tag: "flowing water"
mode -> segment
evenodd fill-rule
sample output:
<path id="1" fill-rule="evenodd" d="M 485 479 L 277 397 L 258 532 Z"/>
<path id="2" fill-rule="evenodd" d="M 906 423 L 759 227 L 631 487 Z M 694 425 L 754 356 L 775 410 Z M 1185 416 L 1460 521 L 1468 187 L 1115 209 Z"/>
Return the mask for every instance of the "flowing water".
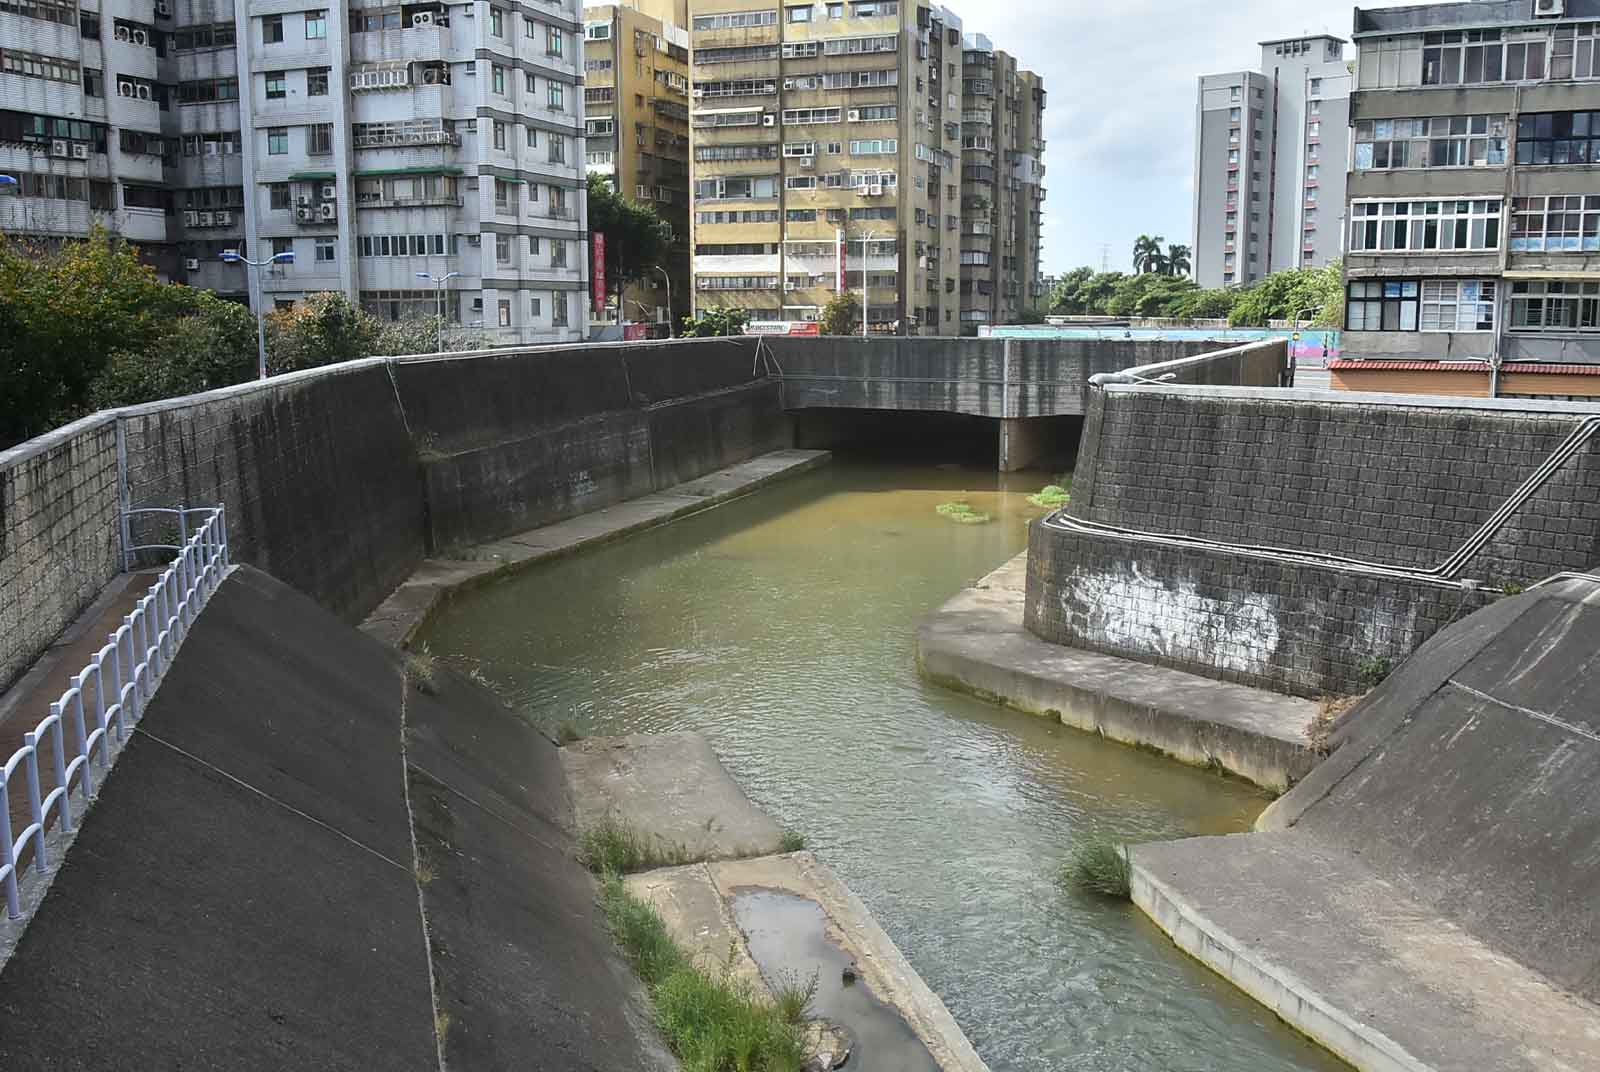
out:
<path id="1" fill-rule="evenodd" d="M 917 618 L 1026 547 L 1025 520 L 1041 513 L 1024 500 L 1042 477 L 1005 478 L 981 469 L 838 461 L 834 465 L 692 518 L 532 570 L 454 601 L 426 637 L 433 652 L 483 672 L 527 717 L 549 728 L 569 719 L 585 734 L 696 730 L 702 732 L 752 799 L 807 842 L 857 892 L 995 1070 L 1260 1072 L 1346 1068 L 1180 952 L 1133 907 L 1061 890 L 1055 876 L 1074 842 L 1098 836 L 1134 841 L 1245 830 L 1268 801 L 1248 786 L 925 684 L 914 666 Z M 958 525 L 935 508 L 962 495 L 992 522 Z"/>

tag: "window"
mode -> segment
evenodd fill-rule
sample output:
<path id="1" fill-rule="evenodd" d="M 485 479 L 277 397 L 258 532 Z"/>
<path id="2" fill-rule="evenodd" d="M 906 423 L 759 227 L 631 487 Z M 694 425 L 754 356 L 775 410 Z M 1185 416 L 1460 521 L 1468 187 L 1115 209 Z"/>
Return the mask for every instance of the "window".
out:
<path id="1" fill-rule="evenodd" d="M 1518 117 L 1516 159 L 1518 164 L 1546 165 L 1583 164 L 1600 161 L 1600 112 L 1556 112 L 1552 113 L 1526 113 Z"/>
<path id="2" fill-rule="evenodd" d="M 316 11 L 309 11 L 304 14 L 305 36 L 306 40 L 318 40 L 325 39 L 327 35 L 327 13 L 325 9 Z"/>
<path id="3" fill-rule="evenodd" d="M 791 6 L 785 8 L 786 20 L 791 23 L 807 23 L 812 21 L 812 8 L 809 4 L 805 6 Z"/>
<path id="4" fill-rule="evenodd" d="M 178 86 L 178 100 L 180 104 L 194 104 L 239 99 L 238 82 L 236 78 L 220 78 L 180 82 Z"/>
<path id="5" fill-rule="evenodd" d="M 265 97 L 269 100 L 276 100 L 286 98 L 287 73 L 283 71 L 270 71 L 265 73 Z"/>
<path id="6" fill-rule="evenodd" d="M 526 144 L 528 148 L 536 148 L 538 144 L 538 129 L 529 125 L 526 129 Z"/>
<path id="7" fill-rule="evenodd" d="M 880 139 L 852 140 L 850 144 L 850 153 L 854 155 L 880 155 L 893 154 L 897 152 L 897 138 Z"/>
<path id="8" fill-rule="evenodd" d="M 549 109 L 557 111 L 564 111 L 564 88 L 562 83 L 553 81 L 547 83 L 548 91 L 547 96 Z"/>
<path id="9" fill-rule="evenodd" d="M 502 210 L 514 209 L 518 199 L 516 195 L 516 184 L 499 178 L 494 180 L 494 198 L 497 209 Z"/>
<path id="10" fill-rule="evenodd" d="M 262 22 L 263 44 L 281 43 L 284 41 L 283 19 L 282 15 L 264 16 Z"/>
<path id="11" fill-rule="evenodd" d="M 1513 332 L 1600 333 L 1600 284 L 1572 280 L 1524 281 L 1512 281 L 1508 327 Z"/>
<path id="12" fill-rule="evenodd" d="M 331 236 L 315 238 L 315 252 L 314 256 L 317 263 L 333 263 L 336 259 L 336 239 Z"/>
<path id="13" fill-rule="evenodd" d="M 534 235 L 527 235 L 527 252 L 530 257 L 539 255 L 540 250 L 540 241 L 538 236 Z"/>
<path id="14" fill-rule="evenodd" d="M 542 313 L 541 308 L 541 299 L 535 295 L 530 297 L 530 317 L 535 320 L 541 317 Z"/>
<path id="15" fill-rule="evenodd" d="M 1230 100 L 1235 101 L 1239 101 L 1241 98 L 1241 91 L 1242 87 L 1236 85 L 1230 87 Z"/>
<path id="16" fill-rule="evenodd" d="M 507 265 L 512 261 L 512 235 L 501 233 L 497 233 L 495 237 L 496 264 Z"/>
<path id="17" fill-rule="evenodd" d="M 1497 283 L 1492 280 L 1426 280 L 1422 282 L 1421 331 L 1493 331 Z"/>
<path id="18" fill-rule="evenodd" d="M 1323 78 L 1311 78 L 1309 84 L 1309 91 L 1311 95 L 1316 96 L 1321 95 Z"/>
<path id="19" fill-rule="evenodd" d="M 273 210 L 286 210 L 292 208 L 292 203 L 289 183 L 273 183 L 268 185 L 269 197 L 269 208 Z"/>
<path id="20" fill-rule="evenodd" d="M 546 26 L 546 51 L 548 55 L 558 57 L 562 56 L 564 51 L 563 32 L 561 28 L 554 26 Z"/>
<path id="21" fill-rule="evenodd" d="M 1572 195 L 1513 198 L 1510 246 L 1511 251 L 1600 251 L 1600 197 Z"/>
<path id="22" fill-rule="evenodd" d="M 840 122 L 842 111 L 839 107 L 826 108 L 815 108 L 784 109 L 782 121 L 785 125 L 797 125 Z"/>
<path id="23" fill-rule="evenodd" d="M 547 140 L 548 150 L 548 162 L 555 163 L 566 163 L 566 143 L 564 135 L 551 134 Z"/>
<path id="24" fill-rule="evenodd" d="M 1357 202 L 1351 204 L 1350 252 L 1401 251 L 1431 251 L 1442 252 L 1498 249 L 1502 205 L 1500 199 L 1486 200 L 1460 200 Z"/>
<path id="25" fill-rule="evenodd" d="M 330 155 L 333 151 L 333 124 L 314 124 L 307 127 L 307 155 Z"/>
<path id="26" fill-rule="evenodd" d="M 697 16 L 693 18 L 692 27 L 696 32 L 705 31 L 749 28 L 776 25 L 778 20 L 777 10 L 769 10 L 734 12 Z"/>
<path id="27" fill-rule="evenodd" d="M 495 149 L 500 150 L 506 150 L 506 130 L 507 124 L 496 119 L 493 123 L 493 144 Z"/>
<path id="28" fill-rule="evenodd" d="M 276 256 L 280 254 L 290 253 L 294 253 L 294 246 L 293 239 L 289 238 L 270 238 L 272 256 Z"/>
<path id="29" fill-rule="evenodd" d="M 721 176 L 697 180 L 695 184 L 695 198 L 700 199 L 732 199 L 775 198 L 777 194 L 777 178 L 773 176 Z"/>
<path id="30" fill-rule="evenodd" d="M 47 55 L 6 48 L 0 50 L 0 72 L 17 74 L 29 77 L 82 84 L 82 76 L 79 64 L 75 61 Z M 143 85 L 150 85 L 140 80 Z"/>
<path id="31" fill-rule="evenodd" d="M 565 240 L 555 239 L 550 242 L 551 267 L 564 268 L 568 266 L 568 251 L 569 243 Z"/>
<path id="32" fill-rule="evenodd" d="M 288 153 L 288 128 L 284 127 L 268 128 L 267 137 L 268 155 L 282 155 Z"/>
<path id="33" fill-rule="evenodd" d="M 1313 164 L 1307 166 L 1306 173 L 1306 177 L 1308 181 L 1316 181 L 1319 177 L 1319 171 L 1320 165 Z"/>
<path id="34" fill-rule="evenodd" d="M 307 69 L 307 96 L 324 96 L 328 94 L 329 84 L 330 68 L 322 67 Z"/>
<path id="35" fill-rule="evenodd" d="M 1419 311 L 1419 284 L 1417 280 L 1395 281 L 1352 281 L 1348 287 L 1346 329 L 1353 331 L 1414 331 L 1418 329 Z"/>
<path id="36" fill-rule="evenodd" d="M 490 20 L 489 33 L 495 37 L 504 37 L 503 22 L 503 13 L 502 9 L 491 6 L 489 10 Z"/>
<path id="37" fill-rule="evenodd" d="M 503 66 L 496 64 L 491 66 L 492 86 L 493 92 L 498 95 L 505 95 L 506 91 L 506 72 Z"/>
<path id="38" fill-rule="evenodd" d="M 1499 82 L 1537 81 L 1543 79 L 1546 42 L 1543 30 L 1526 35 L 1514 31 L 1488 30 L 1438 32 L 1425 34 L 1422 55 L 1421 85 L 1448 85 Z"/>
<path id="39" fill-rule="evenodd" d="M 1555 26 L 1553 47 L 1550 62 L 1550 77 L 1555 80 L 1600 78 L 1600 66 L 1595 63 L 1595 43 L 1600 40 L 1600 27 L 1590 21 L 1582 24 L 1565 24 Z"/>
<path id="40" fill-rule="evenodd" d="M 1235 107 L 1230 109 L 1229 118 L 1231 122 L 1236 124 L 1241 122 L 1241 108 Z"/>
<path id="41" fill-rule="evenodd" d="M 558 327 L 565 327 L 569 325 L 567 294 L 558 291 L 551 294 L 552 325 Z"/>
<path id="42" fill-rule="evenodd" d="M 85 95 L 91 97 L 104 97 L 104 83 L 103 72 L 98 69 L 82 68 L 82 75 L 83 86 Z"/>
<path id="43" fill-rule="evenodd" d="M 500 299 L 498 302 L 498 326 L 503 327 L 511 327 L 511 303 L 509 299 Z"/>
<path id="44" fill-rule="evenodd" d="M 1508 120 L 1505 116 L 1480 115 L 1431 118 L 1359 121 L 1355 125 L 1355 166 L 1357 170 L 1371 170 L 1436 167 L 1500 166 L 1506 162 Z"/>
<path id="45" fill-rule="evenodd" d="M 530 72 L 525 72 L 525 92 L 530 95 L 535 94 L 537 87 L 537 80 L 535 75 Z"/>

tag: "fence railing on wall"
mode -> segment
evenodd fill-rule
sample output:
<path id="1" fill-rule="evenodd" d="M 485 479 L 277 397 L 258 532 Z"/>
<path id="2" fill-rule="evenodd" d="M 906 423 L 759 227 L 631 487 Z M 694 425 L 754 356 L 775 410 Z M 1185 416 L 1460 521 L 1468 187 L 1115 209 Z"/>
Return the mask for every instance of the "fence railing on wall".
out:
<path id="1" fill-rule="evenodd" d="M 9 919 L 21 918 L 21 869 L 27 861 L 42 876 L 58 865 L 48 839 L 52 818 L 62 836 L 73 833 L 87 808 L 96 795 L 96 785 L 113 764 L 200 611 L 221 582 L 229 562 L 224 508 L 220 506 L 201 508 L 148 508 L 124 512 L 121 523 L 126 567 L 134 568 L 139 551 L 174 550 L 176 555 L 104 645 L 70 681 L 70 685 L 0 770 L 0 882 Z M 175 543 L 132 544 L 134 517 L 172 515 L 178 535 Z M 25 793 L 27 818 L 20 833 L 13 836 L 12 787 L 20 773 Z M 191 532 L 191 519 L 200 522 Z"/>

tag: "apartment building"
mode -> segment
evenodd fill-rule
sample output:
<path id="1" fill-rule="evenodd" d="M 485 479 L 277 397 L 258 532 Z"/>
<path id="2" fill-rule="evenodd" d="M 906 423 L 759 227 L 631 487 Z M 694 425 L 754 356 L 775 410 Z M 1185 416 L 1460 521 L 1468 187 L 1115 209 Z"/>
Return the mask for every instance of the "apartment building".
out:
<path id="1" fill-rule="evenodd" d="M 642 322 L 655 325 L 655 333 L 664 336 L 690 308 L 689 243 L 689 39 L 686 0 L 634 0 L 629 5 L 591 4 L 584 9 L 585 129 L 588 173 L 606 176 L 621 194 L 654 208 L 671 229 L 673 239 L 667 255 L 642 282 L 629 285 L 621 297 L 621 308 L 611 307 L 596 318 L 603 323 Z"/>
<path id="2" fill-rule="evenodd" d="M 234 295 L 248 292 L 245 268 L 218 260 L 223 250 L 240 249 L 255 259 L 292 250 L 295 260 L 262 272 L 263 303 L 283 307 L 315 291 L 340 290 L 380 315 L 394 318 L 438 312 L 508 344 L 582 338 L 586 325 L 580 29 L 577 0 L 535 3 L 357 3 L 348 8 L 293 8 L 278 1 L 161 0 L 95 13 L 58 0 L 5 0 L 0 27 L 0 172 L 18 177 L 17 195 L 0 198 L 0 226 L 8 232 L 58 238 L 84 235 L 95 222 L 140 244 L 168 278 Z"/>
<path id="3" fill-rule="evenodd" d="M 962 262 L 968 243 L 962 228 L 965 53 L 960 19 L 947 9 L 900 0 L 838 0 L 752 9 L 751 0 L 691 0 L 691 126 L 693 194 L 694 296 L 696 307 L 741 307 L 757 321 L 813 321 L 841 287 L 865 296 L 869 331 L 904 334 L 955 334 L 977 323 L 963 324 Z M 976 119 L 971 135 L 975 154 L 995 151 Z M 998 105 L 983 109 L 992 127 Z"/>
<path id="4" fill-rule="evenodd" d="M 1544 397 L 1593 397 L 1600 390 L 1600 141 L 1600 0 L 1529 0 L 1525 3 L 1457 3 L 1356 12 L 1357 87 L 1352 99 L 1353 149 L 1349 174 L 1347 296 L 1342 362 L 1335 363 L 1335 382 L 1350 386 Z"/>
<path id="5" fill-rule="evenodd" d="M 1205 288 L 1251 284 L 1278 270 L 1323 265 L 1339 257 L 1343 249 L 1341 221 L 1348 142 L 1348 116 L 1352 77 L 1344 57 L 1345 40 L 1325 34 L 1262 42 L 1260 70 L 1201 76 L 1197 94 L 1192 253 L 1194 279 Z"/>
<path id="6" fill-rule="evenodd" d="M 1046 95 L 1039 77 L 1018 67 L 1014 56 L 994 49 L 989 39 L 978 33 L 964 40 L 962 78 L 960 317 L 963 333 L 975 333 L 983 323 L 1016 323 L 1020 313 L 1043 295 L 1039 269 L 1044 167 L 1042 126 Z"/>

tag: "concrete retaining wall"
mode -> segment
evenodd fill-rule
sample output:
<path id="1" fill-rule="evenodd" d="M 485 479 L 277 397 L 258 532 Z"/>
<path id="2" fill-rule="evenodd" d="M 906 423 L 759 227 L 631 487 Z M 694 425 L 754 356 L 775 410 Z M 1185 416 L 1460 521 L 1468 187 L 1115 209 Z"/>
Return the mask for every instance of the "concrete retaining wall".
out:
<path id="1" fill-rule="evenodd" d="M 1330 553 L 1410 569 L 1428 569 L 1444 560 L 1481 526 L 1593 408 L 1543 403 L 1531 410 L 1509 402 L 1477 402 L 1329 393 L 1113 386 L 1097 394 L 1087 415 L 1069 517 L 1119 528 L 1245 545 Z M 1045 639 L 1307 695 L 1360 691 L 1364 661 L 1400 662 L 1433 633 L 1486 601 L 1482 593 L 1301 563 L 1262 560 L 1215 549 L 1158 545 L 1038 526 L 1032 535 L 1027 624 Z M 1562 467 L 1467 565 L 1461 576 L 1498 586 L 1592 566 L 1600 553 L 1600 443 L 1597 439 Z"/>

